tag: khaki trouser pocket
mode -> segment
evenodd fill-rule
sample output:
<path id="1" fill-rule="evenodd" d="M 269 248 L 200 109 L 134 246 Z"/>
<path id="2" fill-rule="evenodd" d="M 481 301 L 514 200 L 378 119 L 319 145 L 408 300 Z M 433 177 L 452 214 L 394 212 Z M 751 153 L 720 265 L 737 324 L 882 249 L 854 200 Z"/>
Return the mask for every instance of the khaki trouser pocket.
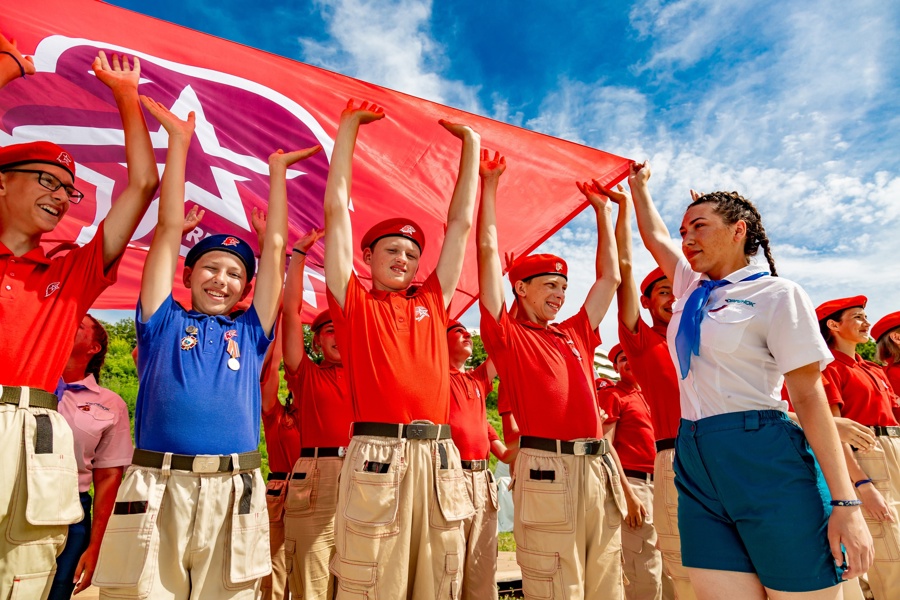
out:
<path id="1" fill-rule="evenodd" d="M 338 583 L 337 599 L 364 598 L 370 598 L 369 593 L 375 590 L 377 571 L 377 564 L 373 563 L 345 560 L 335 554 L 330 568 Z"/>
<path id="2" fill-rule="evenodd" d="M 458 553 L 448 553 L 445 557 L 444 571 L 438 595 L 437 598 L 447 598 L 454 600 L 458 600 L 461 585 L 460 578 L 460 561 Z"/>
<path id="3" fill-rule="evenodd" d="M 558 557 L 555 553 L 551 554 L 530 551 L 520 547 L 516 551 L 517 561 L 521 569 L 524 597 L 544 600 L 563 597 L 560 580 L 560 566 Z"/>
<path id="4" fill-rule="evenodd" d="M 24 575 L 15 575 L 13 581 L 11 591 L 9 596 L 9 600 L 32 600 L 38 598 L 45 598 L 51 586 L 55 570 Z"/>
<path id="5" fill-rule="evenodd" d="M 396 471 L 384 473 L 374 473 L 362 471 L 351 472 L 348 500 L 344 509 L 344 517 L 351 523 L 358 525 L 373 527 L 390 527 L 396 524 L 399 500 L 400 473 Z"/>
<path id="6" fill-rule="evenodd" d="M 72 431 L 63 416 L 49 410 L 46 414 L 34 414 L 26 412 L 24 422 L 25 457 L 27 488 L 26 521 L 33 525 L 66 525 L 76 523 L 85 518 L 78 497 L 78 475 Z"/>
<path id="7" fill-rule="evenodd" d="M 300 459 L 295 466 L 286 489 L 285 508 L 286 513 L 293 515 L 309 514 L 314 512 L 318 488 L 319 474 L 319 469 L 314 468 L 314 462 Z"/>
<path id="8" fill-rule="evenodd" d="M 284 480 L 273 480 L 268 482 L 266 489 L 266 496 L 265 496 L 269 519 L 270 523 L 281 521 L 285 510 L 285 498 L 287 494 L 287 482 Z"/>
<path id="9" fill-rule="evenodd" d="M 487 470 L 488 494 L 490 500 L 490 504 L 495 511 L 499 509 L 498 486 L 493 473 L 493 472 Z"/>
<path id="10" fill-rule="evenodd" d="M 459 527 L 459 522 L 475 514 L 475 510 L 467 489 L 465 472 L 461 469 L 439 469 L 435 469 L 435 497 L 439 510 L 431 510 L 431 525 L 439 529 L 454 529 Z"/>
<path id="11" fill-rule="evenodd" d="M 538 530 L 559 532 L 574 530 L 574 510 L 567 469 L 564 459 L 555 457 L 536 457 L 527 455 L 521 456 L 527 460 L 522 461 L 522 470 L 517 482 L 521 496 L 522 523 L 525 527 Z"/>
<path id="12" fill-rule="evenodd" d="M 153 574 L 145 567 L 156 564 L 159 537 L 157 520 L 168 480 L 159 470 L 132 466 L 128 470 L 117 494 L 115 505 L 102 541 L 96 570 L 93 577 L 93 584 L 99 587 L 118 587 L 137 588 L 137 594 L 148 594 Z"/>
<path id="13" fill-rule="evenodd" d="M 231 528 L 226 556 L 228 566 L 226 579 L 228 584 L 242 584 L 268 575 L 271 571 L 271 564 L 268 514 L 264 492 L 266 488 L 258 469 L 250 472 L 236 473 L 232 475 L 233 492 L 234 496 L 232 505 Z"/>

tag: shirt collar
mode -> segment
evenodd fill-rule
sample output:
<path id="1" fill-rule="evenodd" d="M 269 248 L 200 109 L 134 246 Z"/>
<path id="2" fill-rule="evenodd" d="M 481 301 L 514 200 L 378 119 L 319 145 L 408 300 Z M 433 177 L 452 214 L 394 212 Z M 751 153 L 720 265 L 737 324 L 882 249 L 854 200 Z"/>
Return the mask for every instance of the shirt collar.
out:
<path id="1" fill-rule="evenodd" d="M 767 271 L 767 268 L 755 264 L 751 264 L 726 276 L 724 279 L 732 283 L 736 283 L 754 274 Z"/>
<path id="2" fill-rule="evenodd" d="M 831 349 L 832 353 L 836 361 L 845 365 L 850 366 L 857 366 L 860 361 L 859 355 L 855 355 L 851 357 L 844 353 L 835 349 Z"/>
<path id="3" fill-rule="evenodd" d="M 33 262 L 48 265 L 52 262 L 46 256 L 43 247 L 39 245 L 38 247 L 27 252 L 21 256 L 15 258 L 24 259 Z M 0 258 L 10 257 L 14 257 L 13 252 L 6 247 L 1 241 L 0 244 Z"/>

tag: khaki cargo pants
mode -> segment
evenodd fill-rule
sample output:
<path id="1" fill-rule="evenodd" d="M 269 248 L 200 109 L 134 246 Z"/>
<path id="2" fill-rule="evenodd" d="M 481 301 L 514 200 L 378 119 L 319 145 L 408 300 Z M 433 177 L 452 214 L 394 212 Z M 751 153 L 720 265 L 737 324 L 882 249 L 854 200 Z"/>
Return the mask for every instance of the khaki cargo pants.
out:
<path id="1" fill-rule="evenodd" d="M 493 473 L 488 469 L 481 471 L 465 471 L 467 490 L 476 512 L 470 517 L 464 519 L 462 528 L 465 550 L 461 600 L 489 600 L 498 598 L 498 589 L 496 582 L 498 547 L 497 525 L 498 515 L 498 497 L 497 484 L 494 480 Z"/>
<path id="2" fill-rule="evenodd" d="M 270 553 L 272 564 L 272 572 L 261 580 L 261 600 L 282 600 L 290 597 L 289 589 L 287 583 L 287 571 L 285 553 L 285 521 L 284 506 L 287 493 L 287 479 L 272 479 L 271 472 L 266 491 L 266 500 L 269 517 Z"/>
<path id="3" fill-rule="evenodd" d="M 463 520 L 475 512 L 466 490 L 466 476 L 461 468 L 458 451 L 451 440 L 412 440 L 374 436 L 354 436 L 348 448 L 340 478 L 339 503 L 335 521 L 336 554 L 331 564 L 331 571 L 337 579 L 337 600 L 412 599 L 458 599 L 461 587 L 460 574 L 464 551 L 460 529 Z"/>
<path id="4" fill-rule="evenodd" d="M 620 532 L 625 504 L 618 473 L 610 456 L 576 456 L 522 447 L 518 453 L 515 478 L 512 485 L 515 509 L 514 534 L 517 546 L 517 560 L 522 572 L 523 590 L 526 598 L 584 599 L 618 599 L 623 597 L 622 545 Z"/>
<path id="5" fill-rule="evenodd" d="M 625 587 L 625 600 L 662 600 L 662 557 L 656 546 L 657 536 L 653 518 L 653 483 L 641 478 L 629 477 L 630 486 L 647 510 L 647 515 L 642 526 L 635 531 L 622 521 L 622 539 L 625 576 L 628 582 Z"/>
<path id="6" fill-rule="evenodd" d="M 893 517 L 894 522 L 872 520 L 864 510 L 864 516 L 874 541 L 875 556 L 873 565 L 867 573 L 868 583 L 875 598 L 879 600 L 900 597 L 900 438 L 879 436 L 874 450 L 866 454 L 857 452 L 855 457 L 859 465 L 882 495 Z"/>
<path id="7" fill-rule="evenodd" d="M 334 578 L 329 571 L 329 565 L 335 553 L 334 523 L 338 500 L 338 483 L 344 458 L 337 457 L 299 458 L 290 476 L 285 503 L 285 558 L 290 586 L 297 598 L 304 600 L 332 600 L 334 592 Z"/>
<path id="8" fill-rule="evenodd" d="M 675 474 L 673 468 L 675 449 L 658 451 L 654 465 L 654 478 L 653 513 L 659 548 L 662 556 L 665 575 L 669 577 L 674 589 L 674 598 L 678 600 L 697 600 L 686 568 L 682 565 L 680 537 L 678 526 L 678 494 L 674 481 Z"/>
<path id="9" fill-rule="evenodd" d="M 167 454 L 162 469 L 131 465 L 117 493 L 115 508 L 102 542 L 93 584 L 100 589 L 100 598 L 196 600 L 256 599 L 261 578 L 270 573 L 269 522 L 265 498 L 266 487 L 258 469 L 206 474 L 169 469 L 171 455 Z M 233 455 L 234 464 L 238 464 L 238 455 Z"/>
<path id="10" fill-rule="evenodd" d="M 47 598 L 56 568 L 56 557 L 64 547 L 69 524 L 79 522 L 84 516 L 78 497 L 78 475 L 71 429 L 63 417 L 54 410 L 29 407 L 27 388 L 23 388 L 19 405 L 0 404 L 0 533 L 0 599 L 8 598 L 33 600 Z"/>

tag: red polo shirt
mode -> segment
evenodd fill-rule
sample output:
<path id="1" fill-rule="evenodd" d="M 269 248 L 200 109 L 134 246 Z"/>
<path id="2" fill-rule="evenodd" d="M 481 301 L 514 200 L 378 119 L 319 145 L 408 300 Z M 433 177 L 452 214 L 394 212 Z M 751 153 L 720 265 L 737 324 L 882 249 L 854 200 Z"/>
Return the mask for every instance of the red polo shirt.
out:
<path id="1" fill-rule="evenodd" d="M 480 460 L 488 458 L 490 450 L 490 439 L 488 430 L 494 431 L 487 422 L 485 401 L 492 388 L 493 381 L 488 377 L 487 363 L 484 363 L 472 371 L 462 372 L 454 368 L 450 368 L 450 388 L 451 396 L 449 421 L 453 440 L 459 451 L 462 460 Z"/>
<path id="2" fill-rule="evenodd" d="M 289 473 L 299 456 L 300 448 L 300 431 L 296 404 L 283 405 L 277 400 L 271 409 L 262 413 L 263 426 L 269 460 L 269 467 L 272 472 Z"/>
<path id="3" fill-rule="evenodd" d="M 343 311 L 329 290 L 327 296 L 343 361 L 346 364 L 355 422 L 409 423 L 418 419 L 426 419 L 438 424 L 449 423 L 449 363 L 446 330 L 448 319 L 439 279 L 433 272 L 424 283 L 412 293 L 365 290 L 355 274 L 350 275 Z"/>
<path id="4" fill-rule="evenodd" d="M 562 323 L 544 328 L 531 322 L 510 318 L 505 310 L 501 312 L 500 323 L 481 305 L 481 334 L 485 348 L 495 364 L 522 435 L 565 440 L 602 437 L 602 430 L 594 389 L 593 356 L 600 339 L 591 327 L 584 307 L 576 315 Z"/>
<path id="5" fill-rule="evenodd" d="M 851 358 L 840 351 L 831 350 L 835 360 L 828 364 L 822 373 L 831 385 L 826 386 L 826 394 L 830 404 L 840 405 L 842 415 L 866 426 L 895 426 L 899 424 L 892 412 L 893 404 L 893 394 L 882 369 L 873 363 L 863 360 L 858 354 Z"/>
<path id="6" fill-rule="evenodd" d="M 42 248 L 36 248 L 17 258 L 0 242 L 0 324 L 3 334 L 3 342 L 0 346 L 0 384 L 33 387 L 54 392 L 73 348 L 75 334 L 85 314 L 97 297 L 109 286 L 115 282 L 118 258 L 105 273 L 103 259 L 103 222 L 92 239 L 84 246 L 72 250 L 63 256 L 47 259 Z"/>
<path id="7" fill-rule="evenodd" d="M 888 381 L 891 386 L 894 393 L 893 413 L 896 419 L 900 420 L 900 364 L 897 364 L 893 361 L 888 361 L 882 368 Z"/>
<path id="8" fill-rule="evenodd" d="M 597 393 L 599 406 L 609 414 L 605 424 L 616 424 L 614 446 L 619 456 L 623 468 L 650 473 L 654 473 L 654 463 L 656 455 L 655 440 L 651 419 L 650 407 L 640 390 L 621 381 L 616 384 L 600 389 Z"/>
<path id="9" fill-rule="evenodd" d="M 666 326 L 648 326 L 640 317 L 637 322 L 637 333 L 631 333 L 620 320 L 618 329 L 619 339 L 635 377 L 651 409 L 652 425 L 657 440 L 671 439 L 676 437 L 681 417 L 680 396 L 677 374 L 670 355 L 666 341 Z"/>
<path id="10" fill-rule="evenodd" d="M 341 365 L 333 365 L 316 364 L 303 353 L 296 373 L 285 369 L 285 378 L 299 408 L 300 430 L 299 437 L 302 448 L 325 447 L 345 447 L 349 445 L 350 437 L 350 427 L 353 420 L 353 410 L 344 369 Z"/>

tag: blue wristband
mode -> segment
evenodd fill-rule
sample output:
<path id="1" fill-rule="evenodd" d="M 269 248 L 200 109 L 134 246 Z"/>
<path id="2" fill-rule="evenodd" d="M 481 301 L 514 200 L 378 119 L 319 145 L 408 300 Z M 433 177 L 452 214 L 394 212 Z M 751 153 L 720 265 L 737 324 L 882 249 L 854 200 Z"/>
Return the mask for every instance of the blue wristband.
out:
<path id="1" fill-rule="evenodd" d="M 855 483 L 855 488 L 859 488 L 861 486 L 865 484 L 873 483 L 873 479 L 863 479 L 856 482 Z"/>
<path id="2" fill-rule="evenodd" d="M 829 504 L 833 507 L 847 507 L 860 506 L 864 503 L 860 500 L 857 499 L 853 500 L 831 500 Z"/>

